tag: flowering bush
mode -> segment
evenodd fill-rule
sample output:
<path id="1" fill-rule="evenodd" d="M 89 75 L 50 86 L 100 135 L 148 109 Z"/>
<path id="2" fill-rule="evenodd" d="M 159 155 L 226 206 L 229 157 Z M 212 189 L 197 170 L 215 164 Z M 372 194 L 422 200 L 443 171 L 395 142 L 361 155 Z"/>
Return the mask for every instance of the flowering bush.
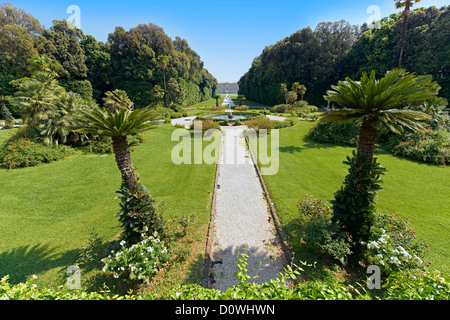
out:
<path id="1" fill-rule="evenodd" d="M 402 156 L 419 161 L 432 163 L 440 165 L 447 165 L 450 161 L 450 131 L 443 129 L 437 129 L 435 130 L 429 129 L 424 132 L 408 133 L 401 136 L 400 138 L 396 137 L 391 139 L 390 143 L 393 144 L 394 140 L 397 144 L 392 149 L 393 154 Z"/>
<path id="2" fill-rule="evenodd" d="M 370 240 L 364 244 L 368 248 L 367 257 L 370 263 L 379 266 L 385 272 L 389 274 L 393 272 L 418 268 L 424 265 L 423 261 L 428 245 L 424 243 L 416 237 L 416 232 L 408 227 L 408 221 L 400 218 L 394 214 L 378 215 L 376 219 L 375 225 L 372 229 Z"/>
<path id="3" fill-rule="evenodd" d="M 160 240 L 157 231 L 151 236 L 142 235 L 142 240 L 128 247 L 124 239 L 119 244 L 123 247 L 117 252 L 112 251 L 110 255 L 102 260 L 104 264 L 102 271 L 105 272 L 111 272 L 115 278 L 128 274 L 131 280 L 137 279 L 142 280 L 147 280 L 154 276 L 160 269 L 171 257 L 165 242 Z"/>

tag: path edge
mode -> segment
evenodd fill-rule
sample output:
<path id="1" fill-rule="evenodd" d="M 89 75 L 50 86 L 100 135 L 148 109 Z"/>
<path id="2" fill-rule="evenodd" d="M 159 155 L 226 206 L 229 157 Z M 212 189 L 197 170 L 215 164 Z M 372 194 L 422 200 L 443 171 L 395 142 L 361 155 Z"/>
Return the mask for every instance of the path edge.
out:
<path id="1" fill-rule="evenodd" d="M 217 185 L 219 174 L 220 160 L 222 153 L 223 133 L 221 129 L 221 133 L 217 157 L 216 170 L 212 199 L 211 204 L 210 220 L 208 230 L 206 242 L 205 255 L 203 267 L 203 281 L 202 286 L 205 288 L 210 288 L 210 284 L 209 277 L 211 269 L 212 257 L 212 244 L 214 236 L 214 227 L 216 215 L 217 191 Z"/>
<path id="2" fill-rule="evenodd" d="M 277 232 L 278 237 L 281 243 L 284 253 L 286 259 L 288 264 L 293 261 L 293 256 L 291 248 L 286 239 L 286 235 L 282 229 L 280 221 L 276 211 L 274 207 L 267 187 L 265 183 L 258 164 L 254 155 L 249 141 L 248 136 L 245 136 L 245 140 L 252 160 L 258 176 L 260 182 L 263 189 L 268 206 Z"/>

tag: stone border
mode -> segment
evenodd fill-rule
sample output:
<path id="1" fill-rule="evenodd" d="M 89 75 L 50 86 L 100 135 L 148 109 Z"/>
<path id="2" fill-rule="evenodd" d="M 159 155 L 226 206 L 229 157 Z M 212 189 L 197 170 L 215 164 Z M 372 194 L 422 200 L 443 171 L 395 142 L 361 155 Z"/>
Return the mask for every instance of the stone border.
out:
<path id="1" fill-rule="evenodd" d="M 209 277 L 211 269 L 212 258 L 211 257 L 212 251 L 212 247 L 214 236 L 214 228 L 216 213 L 216 207 L 217 185 L 219 174 L 220 161 L 222 153 L 222 146 L 223 132 L 221 132 L 219 147 L 219 151 L 217 157 L 216 169 L 216 173 L 214 182 L 214 186 L 211 205 L 210 221 L 208 229 L 206 245 L 204 262 L 203 269 L 203 282 L 202 286 L 205 288 L 209 288 L 210 280 L 209 282 Z"/>
<path id="2" fill-rule="evenodd" d="M 248 136 L 245 136 L 245 140 L 255 168 L 264 192 L 275 227 L 285 255 L 288 264 L 293 261 L 293 256 L 292 251 L 286 239 L 286 237 L 282 229 L 278 216 L 274 207 L 267 188 L 264 181 L 258 164 L 251 148 L 249 141 Z"/>

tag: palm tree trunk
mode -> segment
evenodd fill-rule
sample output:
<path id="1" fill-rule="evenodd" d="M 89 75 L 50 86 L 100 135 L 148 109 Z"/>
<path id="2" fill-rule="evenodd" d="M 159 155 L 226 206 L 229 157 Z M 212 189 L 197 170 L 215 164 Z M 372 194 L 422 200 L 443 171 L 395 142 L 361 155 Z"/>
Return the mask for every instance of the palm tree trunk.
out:
<path id="1" fill-rule="evenodd" d="M 359 134 L 359 138 L 357 150 L 357 155 L 364 158 L 367 166 L 371 165 L 373 161 L 375 147 L 377 130 L 371 125 L 369 121 L 364 120 L 360 127 Z"/>
<path id="2" fill-rule="evenodd" d="M 126 137 L 115 136 L 112 137 L 113 143 L 113 152 L 114 152 L 117 165 L 122 174 L 122 178 L 125 185 L 131 192 L 134 190 L 138 183 L 137 176 L 132 163 L 130 151 Z"/>
<path id="3" fill-rule="evenodd" d="M 168 106 L 168 95 L 166 83 L 165 69 L 163 69 L 163 73 L 164 89 L 164 93 L 165 99 L 166 109 Z"/>
<path id="4" fill-rule="evenodd" d="M 406 1 L 405 6 L 405 10 L 403 11 L 402 34 L 401 43 L 401 47 L 398 66 L 399 70 L 401 68 L 403 55 L 405 42 L 406 38 L 407 26 L 410 13 L 410 1 Z"/>

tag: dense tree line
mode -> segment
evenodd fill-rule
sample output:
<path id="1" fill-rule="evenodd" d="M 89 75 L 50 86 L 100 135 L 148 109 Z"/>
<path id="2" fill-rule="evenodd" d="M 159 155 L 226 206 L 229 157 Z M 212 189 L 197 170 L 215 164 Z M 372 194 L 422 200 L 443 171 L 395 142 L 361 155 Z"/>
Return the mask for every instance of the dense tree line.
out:
<path id="1" fill-rule="evenodd" d="M 186 40 L 177 37 L 173 40 L 167 36 L 162 28 L 151 23 L 139 25 L 127 31 L 119 26 L 109 35 L 106 43 L 98 41 L 91 35 L 85 35 L 81 29 L 71 27 L 66 21 L 54 20 L 52 26 L 45 29 L 38 20 L 21 9 L 4 2 L 0 7 L 0 93 L 6 96 L 14 94 L 15 90 L 10 81 L 31 76 L 28 60 L 37 55 L 46 56 L 58 63 L 57 73 L 59 82 L 66 90 L 80 94 L 84 99 L 93 99 L 100 102 L 105 92 L 117 89 L 125 90 L 137 108 L 152 105 L 162 105 L 163 97 L 168 97 L 170 106 L 175 107 L 193 104 L 211 98 L 217 87 L 217 80 L 205 69 L 200 57 L 189 45 Z M 157 61 L 160 56 L 166 57 L 167 68 L 163 70 Z M 164 87 L 163 71 L 169 85 Z"/>
<path id="2" fill-rule="evenodd" d="M 382 18 L 379 28 L 369 29 L 367 25 L 353 26 L 344 20 L 336 22 L 322 22 L 313 30 L 309 27 L 300 30 L 273 45 L 266 47 L 261 54 L 255 58 L 249 70 L 239 81 L 240 93 L 253 100 L 269 105 L 285 103 L 285 95 L 280 89 L 280 84 L 287 84 L 288 89 L 295 81 L 304 84 L 308 89 L 305 99 L 313 105 L 327 106 L 323 96 L 330 86 L 345 77 L 358 78 L 365 72 L 376 70 L 377 74 L 382 74 L 398 66 L 403 28 L 401 13 Z M 450 40 L 450 6 L 439 8 L 434 7 L 414 9 L 410 14 L 408 21 L 408 32 L 405 41 L 401 67 L 418 74 L 431 74 L 441 87 L 440 96 L 450 99 Z"/>

